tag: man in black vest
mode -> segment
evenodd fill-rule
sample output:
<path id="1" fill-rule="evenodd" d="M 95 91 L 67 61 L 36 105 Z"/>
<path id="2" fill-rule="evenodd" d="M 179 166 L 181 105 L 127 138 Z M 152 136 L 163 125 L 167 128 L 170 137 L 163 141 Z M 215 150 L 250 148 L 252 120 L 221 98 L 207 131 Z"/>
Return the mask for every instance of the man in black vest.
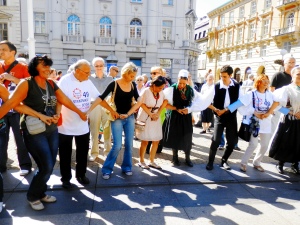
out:
<path id="1" fill-rule="evenodd" d="M 211 146 L 210 145 L 209 160 L 206 169 L 211 171 L 213 168 L 213 164 L 218 147 L 220 143 L 224 128 L 226 128 L 226 134 L 227 144 L 226 149 L 222 157 L 221 164 L 220 166 L 227 170 L 231 169 L 227 162 L 228 159 L 233 151 L 234 146 L 237 142 L 238 135 L 237 134 L 237 124 L 236 111 L 230 112 L 227 107 L 234 102 L 238 100 L 240 87 L 236 81 L 230 78 L 233 72 L 232 66 L 226 65 L 221 68 L 221 80 L 215 84 L 215 96 L 214 94 L 213 104 L 208 107 L 213 110 L 215 115 L 214 128 L 214 134 L 213 134 Z"/>

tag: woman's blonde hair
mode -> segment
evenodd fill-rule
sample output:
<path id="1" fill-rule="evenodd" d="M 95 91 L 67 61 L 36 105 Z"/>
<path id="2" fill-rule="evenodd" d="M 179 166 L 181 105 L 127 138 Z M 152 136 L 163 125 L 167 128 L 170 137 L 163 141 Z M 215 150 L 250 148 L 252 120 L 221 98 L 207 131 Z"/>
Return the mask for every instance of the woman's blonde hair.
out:
<path id="1" fill-rule="evenodd" d="M 255 89 L 258 89 L 258 86 L 263 82 L 261 81 L 265 79 L 269 80 L 269 77 L 267 75 L 263 74 L 258 74 L 260 75 L 257 75 L 254 81 L 253 85 Z"/>
<path id="2" fill-rule="evenodd" d="M 138 70 L 137 66 L 133 63 L 131 62 L 126 63 L 122 68 L 121 71 L 121 75 L 122 77 L 127 74 L 131 72 L 135 72 L 135 74 Z"/>

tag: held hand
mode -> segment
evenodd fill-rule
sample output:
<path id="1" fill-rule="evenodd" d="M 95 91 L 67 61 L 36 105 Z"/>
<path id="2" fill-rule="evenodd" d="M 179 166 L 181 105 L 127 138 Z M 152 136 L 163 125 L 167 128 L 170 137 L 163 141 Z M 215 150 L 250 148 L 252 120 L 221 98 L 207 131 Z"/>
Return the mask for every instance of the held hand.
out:
<path id="1" fill-rule="evenodd" d="M 52 123 L 53 123 L 57 124 L 60 117 L 60 114 L 55 114 L 52 118 Z"/>
<path id="2" fill-rule="evenodd" d="M 186 108 L 184 109 L 182 109 L 182 113 L 186 115 L 188 114 L 188 109 Z"/>
<path id="3" fill-rule="evenodd" d="M 226 109 L 221 110 L 217 109 L 216 112 L 218 116 L 219 116 L 223 115 L 226 111 Z"/>
<path id="4" fill-rule="evenodd" d="M 3 83 L 5 79 L 5 74 L 7 73 L 4 73 L 0 75 L 0 83 L 2 84 Z"/>
<path id="5" fill-rule="evenodd" d="M 183 114 L 182 109 L 176 109 L 177 112 L 181 114 Z"/>
<path id="6" fill-rule="evenodd" d="M 4 73 L 0 76 L 2 77 L 3 75 L 3 80 L 7 80 L 12 81 L 14 78 L 15 77 L 8 73 Z"/>
<path id="7" fill-rule="evenodd" d="M 299 119 L 300 119 L 300 112 L 297 112 L 295 115 L 296 118 Z"/>
<path id="8" fill-rule="evenodd" d="M 255 110 L 254 114 L 257 118 L 262 119 L 260 120 L 264 119 L 263 115 L 265 114 L 260 113 L 256 111 Z"/>
<path id="9" fill-rule="evenodd" d="M 124 119 L 128 118 L 128 115 L 126 114 L 120 114 L 119 117 L 120 119 Z"/>
<path id="10" fill-rule="evenodd" d="M 156 113 L 152 113 L 150 116 L 151 120 L 153 121 L 157 121 L 157 120 L 159 117 L 160 116 Z"/>
<path id="11" fill-rule="evenodd" d="M 268 117 L 270 117 L 268 116 L 272 113 L 268 112 L 264 114 L 262 114 L 260 119 L 262 119 L 262 120 Z"/>
<path id="12" fill-rule="evenodd" d="M 83 121 L 87 121 L 88 117 L 87 117 L 86 113 L 81 112 L 79 116 L 80 116 L 80 117 Z"/>
<path id="13" fill-rule="evenodd" d="M 40 121 L 41 119 L 45 124 L 50 125 L 51 125 L 53 118 L 54 117 L 50 117 L 43 114 L 40 114 L 39 119 L 40 117 Z"/>
<path id="14" fill-rule="evenodd" d="M 120 118 L 120 116 L 117 112 L 112 110 L 111 113 L 112 117 L 115 119 L 116 119 Z M 122 119 L 123 118 L 121 118 L 121 119 Z"/>

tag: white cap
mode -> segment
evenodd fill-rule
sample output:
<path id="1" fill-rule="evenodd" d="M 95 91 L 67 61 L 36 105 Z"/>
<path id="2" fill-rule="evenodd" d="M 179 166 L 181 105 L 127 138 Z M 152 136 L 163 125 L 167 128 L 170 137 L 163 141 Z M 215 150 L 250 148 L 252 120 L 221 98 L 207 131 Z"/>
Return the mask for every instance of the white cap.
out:
<path id="1" fill-rule="evenodd" d="M 189 73 L 190 72 L 184 69 L 183 69 L 181 70 L 180 70 L 178 74 L 178 78 L 188 78 Z"/>

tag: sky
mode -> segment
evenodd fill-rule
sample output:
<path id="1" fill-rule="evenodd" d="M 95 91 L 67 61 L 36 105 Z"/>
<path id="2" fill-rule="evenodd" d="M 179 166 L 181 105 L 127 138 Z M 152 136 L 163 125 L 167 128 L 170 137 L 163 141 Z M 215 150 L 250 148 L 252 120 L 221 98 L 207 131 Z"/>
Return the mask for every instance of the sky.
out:
<path id="1" fill-rule="evenodd" d="M 230 1 L 231 0 L 197 0 L 196 4 L 196 11 L 198 18 L 204 16 L 209 12 Z"/>

